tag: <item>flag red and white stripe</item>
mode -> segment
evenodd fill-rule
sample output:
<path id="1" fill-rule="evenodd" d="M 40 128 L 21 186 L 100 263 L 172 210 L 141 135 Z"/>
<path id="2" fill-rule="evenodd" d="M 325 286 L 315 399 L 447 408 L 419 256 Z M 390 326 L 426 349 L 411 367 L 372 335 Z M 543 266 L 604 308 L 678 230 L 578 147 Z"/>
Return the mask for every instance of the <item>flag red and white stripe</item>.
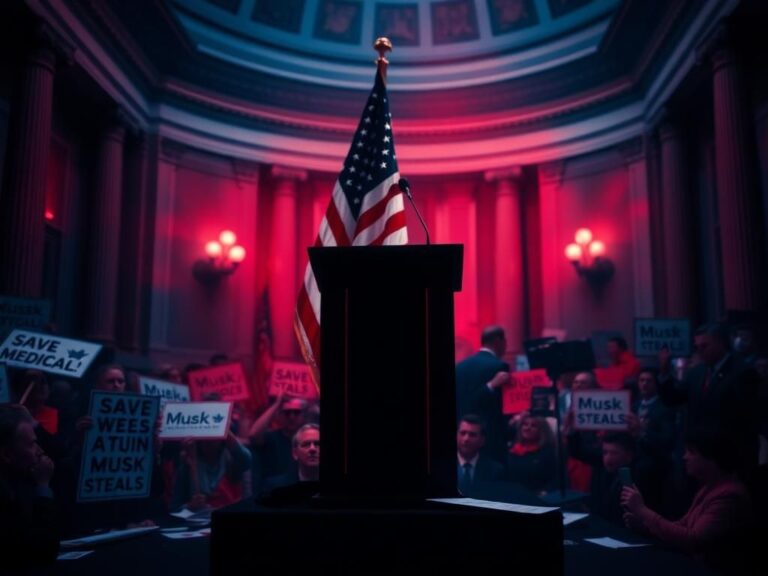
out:
<path id="1" fill-rule="evenodd" d="M 315 247 L 391 245 L 407 244 L 407 231 L 403 197 L 398 187 L 399 175 L 392 133 L 387 92 L 381 74 L 377 72 L 376 79 L 342 169 L 333 189 L 331 200 L 320 226 Z M 320 293 L 310 264 L 308 263 L 298 298 L 294 326 L 305 359 L 318 377 L 319 373 L 320 353 Z"/>

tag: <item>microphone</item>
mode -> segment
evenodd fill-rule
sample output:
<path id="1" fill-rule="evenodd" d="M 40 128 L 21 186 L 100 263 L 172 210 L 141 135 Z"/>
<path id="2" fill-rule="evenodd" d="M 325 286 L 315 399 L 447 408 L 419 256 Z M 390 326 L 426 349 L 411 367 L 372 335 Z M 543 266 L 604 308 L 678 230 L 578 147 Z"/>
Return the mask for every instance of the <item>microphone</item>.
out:
<path id="1" fill-rule="evenodd" d="M 430 246 L 430 237 L 428 229 L 418 209 L 415 204 L 411 193 L 409 181 L 405 178 L 401 177 L 398 182 L 398 186 L 400 190 L 404 193 L 410 202 L 415 211 L 420 222 L 425 232 L 426 238 L 426 244 Z"/>

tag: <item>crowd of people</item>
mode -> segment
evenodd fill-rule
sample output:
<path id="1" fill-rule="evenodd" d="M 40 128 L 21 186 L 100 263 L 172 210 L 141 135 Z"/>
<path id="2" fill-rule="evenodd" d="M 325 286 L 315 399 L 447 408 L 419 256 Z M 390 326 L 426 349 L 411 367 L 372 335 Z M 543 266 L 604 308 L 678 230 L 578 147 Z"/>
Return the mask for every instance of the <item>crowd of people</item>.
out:
<path id="1" fill-rule="evenodd" d="M 572 393 L 602 388 L 594 371 L 560 374 L 556 382 L 558 396 L 555 418 L 530 412 L 504 414 L 501 391 L 510 381 L 510 367 L 504 360 L 507 346 L 503 329 L 491 326 L 483 332 L 480 350 L 456 365 L 457 429 L 457 489 L 462 495 L 482 497 L 482 487 L 497 483 L 519 486 L 531 494 L 547 497 L 565 488 L 586 494 L 581 504 L 587 511 L 700 557 L 714 567 L 733 567 L 748 556 L 744 550 L 752 544 L 756 515 L 765 509 L 768 424 L 768 359 L 758 353 L 747 330 L 732 332 L 717 323 L 696 331 L 693 357 L 684 371 L 673 365 L 669 353 L 662 349 L 653 367 L 644 367 L 631 353 L 624 338 L 612 338 L 608 353 L 633 401 L 625 430 L 582 430 L 573 423 Z M 163 441 L 155 434 L 151 491 L 148 498 L 87 503 L 76 500 L 85 435 L 95 424 L 89 413 L 90 390 L 138 394 L 137 372 L 107 363 L 94 366 L 82 380 L 70 380 L 35 370 L 9 369 L 13 403 L 0 405 L 0 541 L 9 544 L 9 564 L 54 559 L 61 538 L 89 533 L 93 530 L 151 525 L 165 514 L 185 509 L 200 513 L 290 485 L 319 479 L 320 447 L 319 404 L 281 392 L 262 407 L 251 401 L 235 401 L 229 434 L 224 439 Z M 170 382 L 188 384 L 189 372 L 206 366 L 193 363 L 187 367 L 159 366 L 150 376 Z M 215 355 L 208 365 L 231 363 L 225 355 Z"/>
<path id="2" fill-rule="evenodd" d="M 645 367 L 632 355 L 623 337 L 610 339 L 607 352 L 633 402 L 623 430 L 597 430 L 575 424 L 572 398 L 575 392 L 615 388 L 614 383 L 599 383 L 596 370 L 554 375 L 558 398 L 551 416 L 503 413 L 502 390 L 510 379 L 510 367 L 503 359 L 507 346 L 503 328 L 491 326 L 483 332 L 480 351 L 457 365 L 458 448 L 457 465 L 458 486 L 465 495 L 482 497 L 490 482 L 502 481 L 519 485 L 541 496 L 565 494 L 563 488 L 587 494 L 577 507 L 693 555 L 723 573 L 751 573 L 749 568 L 764 521 L 768 489 L 768 356 L 759 354 L 751 329 L 714 323 L 700 327 L 694 335 L 694 353 L 687 366 L 673 366 L 668 349 L 662 347 L 652 366 Z"/>

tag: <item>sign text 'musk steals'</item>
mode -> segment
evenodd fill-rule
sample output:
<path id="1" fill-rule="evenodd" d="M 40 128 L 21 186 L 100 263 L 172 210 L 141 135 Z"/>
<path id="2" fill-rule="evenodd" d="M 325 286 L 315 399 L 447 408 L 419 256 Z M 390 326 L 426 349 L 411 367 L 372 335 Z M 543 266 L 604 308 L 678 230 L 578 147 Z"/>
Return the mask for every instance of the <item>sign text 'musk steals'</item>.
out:
<path id="1" fill-rule="evenodd" d="M 99 391 L 92 391 L 90 414 L 93 420 L 93 425 L 86 434 L 82 458 L 78 498 L 80 502 L 145 497 L 149 495 L 152 471 L 154 443 L 153 438 L 159 403 L 158 397 Z"/>

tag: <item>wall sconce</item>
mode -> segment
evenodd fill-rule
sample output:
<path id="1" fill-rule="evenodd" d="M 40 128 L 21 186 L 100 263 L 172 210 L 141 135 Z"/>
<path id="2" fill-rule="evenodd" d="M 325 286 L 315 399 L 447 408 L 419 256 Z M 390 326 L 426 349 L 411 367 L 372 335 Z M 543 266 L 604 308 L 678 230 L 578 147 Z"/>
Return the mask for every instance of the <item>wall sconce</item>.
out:
<path id="1" fill-rule="evenodd" d="M 206 285 L 215 285 L 224 277 L 232 274 L 244 259 L 246 254 L 243 246 L 235 245 L 236 236 L 231 230 L 225 230 L 220 233 L 218 241 L 210 241 L 205 246 L 205 250 L 208 260 L 201 259 L 195 262 L 192 272 L 196 280 Z"/>
<path id="2" fill-rule="evenodd" d="M 570 260 L 580 277 L 586 278 L 591 285 L 603 285 L 613 276 L 615 269 L 613 262 L 604 257 L 606 249 L 605 244 L 598 240 L 594 240 L 591 230 L 587 228 L 579 228 L 575 235 L 575 242 L 566 246 L 565 255 Z"/>

